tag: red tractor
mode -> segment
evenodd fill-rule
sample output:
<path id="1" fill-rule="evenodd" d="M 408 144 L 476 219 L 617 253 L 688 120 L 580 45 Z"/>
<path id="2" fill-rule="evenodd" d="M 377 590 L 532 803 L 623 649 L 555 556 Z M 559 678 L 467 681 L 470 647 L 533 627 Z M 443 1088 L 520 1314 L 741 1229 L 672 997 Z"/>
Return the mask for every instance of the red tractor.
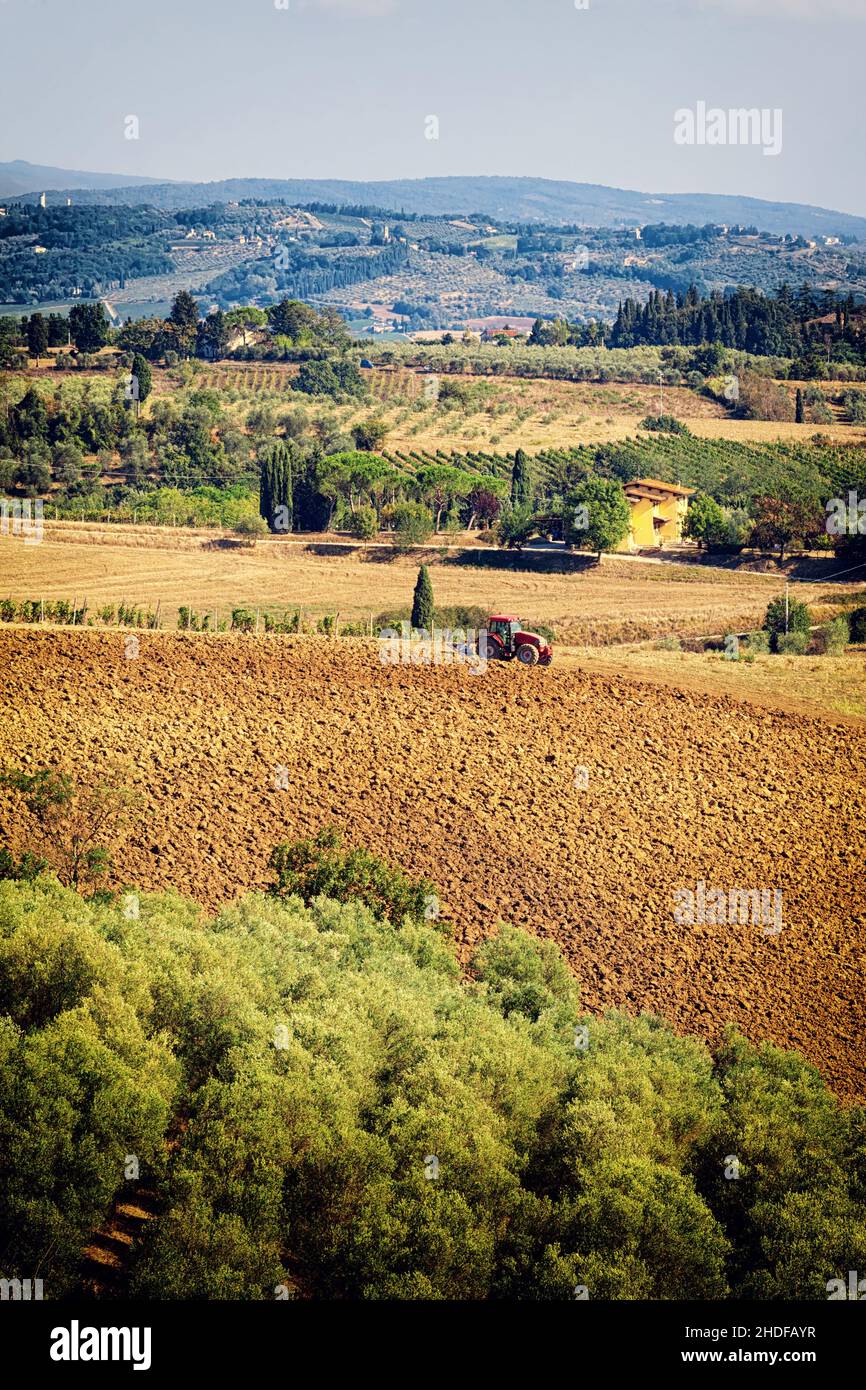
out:
<path id="1" fill-rule="evenodd" d="M 510 660 L 515 658 L 524 665 L 531 666 L 538 664 L 545 666 L 550 665 L 553 655 L 551 646 L 537 634 L 524 630 L 519 619 L 508 615 L 492 615 L 487 619 L 486 635 L 481 638 L 481 654 L 488 660 Z"/>

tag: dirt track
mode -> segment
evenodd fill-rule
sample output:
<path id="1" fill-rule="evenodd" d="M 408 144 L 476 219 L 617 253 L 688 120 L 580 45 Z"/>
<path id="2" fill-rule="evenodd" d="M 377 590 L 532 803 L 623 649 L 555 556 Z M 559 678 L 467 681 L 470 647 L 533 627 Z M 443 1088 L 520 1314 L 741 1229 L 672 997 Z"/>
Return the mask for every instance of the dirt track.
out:
<path id="1" fill-rule="evenodd" d="M 350 838 L 439 883 L 463 950 L 506 918 L 559 941 L 581 982 L 586 1005 L 658 1011 L 678 1027 L 712 1037 L 730 1019 L 755 1040 L 767 1038 L 805 1052 L 843 1096 L 864 1098 L 866 731 L 745 706 L 732 700 L 572 670 L 528 671 L 505 665 L 474 679 L 466 671 L 384 667 L 366 644 L 142 633 L 138 659 L 125 660 L 122 633 L 16 630 L 0 632 L 3 761 L 21 766 L 60 762 L 80 772 L 125 758 L 148 806 L 121 857 L 124 880 L 149 888 L 170 884 L 211 906 L 265 880 L 270 846 L 336 821 Z M 694 887 L 699 879 L 719 889 L 782 889 L 783 930 L 771 937 L 758 925 L 676 925 L 673 890 Z M 22 848 L 27 818 L 6 793 L 0 801 L 0 826 Z M 275 768 L 289 769 L 290 790 L 274 788 Z M 587 788 L 574 785 L 578 767 L 587 768 Z"/>

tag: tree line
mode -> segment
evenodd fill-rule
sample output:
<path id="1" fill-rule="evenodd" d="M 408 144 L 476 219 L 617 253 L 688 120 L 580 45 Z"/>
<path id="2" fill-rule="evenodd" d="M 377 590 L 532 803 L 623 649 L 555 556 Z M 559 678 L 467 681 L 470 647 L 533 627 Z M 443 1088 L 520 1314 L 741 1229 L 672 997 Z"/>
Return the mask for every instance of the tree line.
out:
<path id="1" fill-rule="evenodd" d="M 538 346 L 603 344 L 611 348 L 631 348 L 643 346 L 698 346 L 712 344 L 757 355 L 803 358 L 808 376 L 809 358 L 822 355 L 838 362 L 866 363 L 866 310 L 850 295 L 842 297 L 831 291 L 819 292 L 806 285 L 796 292 L 784 284 L 771 296 L 751 288 L 738 288 L 725 294 L 716 292 L 703 297 L 693 284 L 685 293 L 653 289 L 645 303 L 629 298 L 620 303 L 614 324 L 571 324 L 563 320 L 536 320 L 529 342 Z"/>

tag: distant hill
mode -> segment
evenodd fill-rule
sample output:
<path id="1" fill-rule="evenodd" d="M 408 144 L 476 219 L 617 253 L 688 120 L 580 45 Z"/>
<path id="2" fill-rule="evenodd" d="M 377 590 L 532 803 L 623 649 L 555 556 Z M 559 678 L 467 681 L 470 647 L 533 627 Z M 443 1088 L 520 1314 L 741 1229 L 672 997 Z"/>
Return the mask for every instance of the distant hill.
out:
<path id="1" fill-rule="evenodd" d="M 364 182 L 325 180 L 230 179 L 208 183 L 144 181 L 108 175 L 73 173 L 17 162 L 0 166 L 0 193 L 38 196 L 42 190 L 52 188 L 60 196 L 77 192 L 77 203 L 122 204 L 146 203 L 168 211 L 246 199 L 283 200 L 295 205 L 313 202 L 368 205 L 390 210 L 426 214 L 481 213 L 495 220 L 609 227 L 641 225 L 651 222 L 744 224 L 772 233 L 794 232 L 810 238 L 824 235 L 851 236 L 866 242 L 866 218 L 813 206 L 726 195 L 698 194 L 653 194 L 594 185 L 527 177 L 474 176 Z M 3 175 L 7 173 L 21 185 L 26 172 L 29 188 L 4 188 Z"/>
<path id="2" fill-rule="evenodd" d="M 39 165 L 21 159 L 8 162 L 0 162 L 0 197 L 8 198 L 29 194 L 38 194 L 44 191 L 62 189 L 65 195 L 80 190 L 113 189 L 131 185 L 139 188 L 158 181 L 137 176 L 132 176 L 71 170 Z"/>

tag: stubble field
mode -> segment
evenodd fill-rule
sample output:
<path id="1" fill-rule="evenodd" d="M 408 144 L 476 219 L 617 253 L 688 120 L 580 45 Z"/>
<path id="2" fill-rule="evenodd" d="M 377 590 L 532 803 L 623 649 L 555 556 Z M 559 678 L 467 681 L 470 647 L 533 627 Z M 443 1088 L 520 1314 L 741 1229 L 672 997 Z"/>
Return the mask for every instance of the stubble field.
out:
<path id="1" fill-rule="evenodd" d="M 48 524 L 44 543 L 27 547 L 15 538 L 0 539 L 0 597 L 88 600 L 89 609 L 122 601 L 154 608 L 160 601 L 163 625 L 174 626 L 181 604 L 227 617 L 233 607 L 302 610 L 311 618 L 339 612 L 343 620 L 361 620 L 410 605 L 420 557 L 429 560 L 437 605 L 477 605 L 488 612 L 513 611 L 525 620 L 552 624 L 561 643 L 592 643 L 642 639 L 669 633 L 706 635 L 760 625 L 768 603 L 785 588 L 783 576 L 608 558 L 574 574 L 548 574 L 500 569 L 443 561 L 436 551 L 400 558 L 376 548 L 316 553 L 316 546 L 287 540 L 265 540 L 252 549 L 212 549 L 199 531 L 180 536 L 169 529 Z M 858 586 L 797 583 L 796 596 L 814 606 L 817 617 L 828 610 L 826 601 Z"/>

